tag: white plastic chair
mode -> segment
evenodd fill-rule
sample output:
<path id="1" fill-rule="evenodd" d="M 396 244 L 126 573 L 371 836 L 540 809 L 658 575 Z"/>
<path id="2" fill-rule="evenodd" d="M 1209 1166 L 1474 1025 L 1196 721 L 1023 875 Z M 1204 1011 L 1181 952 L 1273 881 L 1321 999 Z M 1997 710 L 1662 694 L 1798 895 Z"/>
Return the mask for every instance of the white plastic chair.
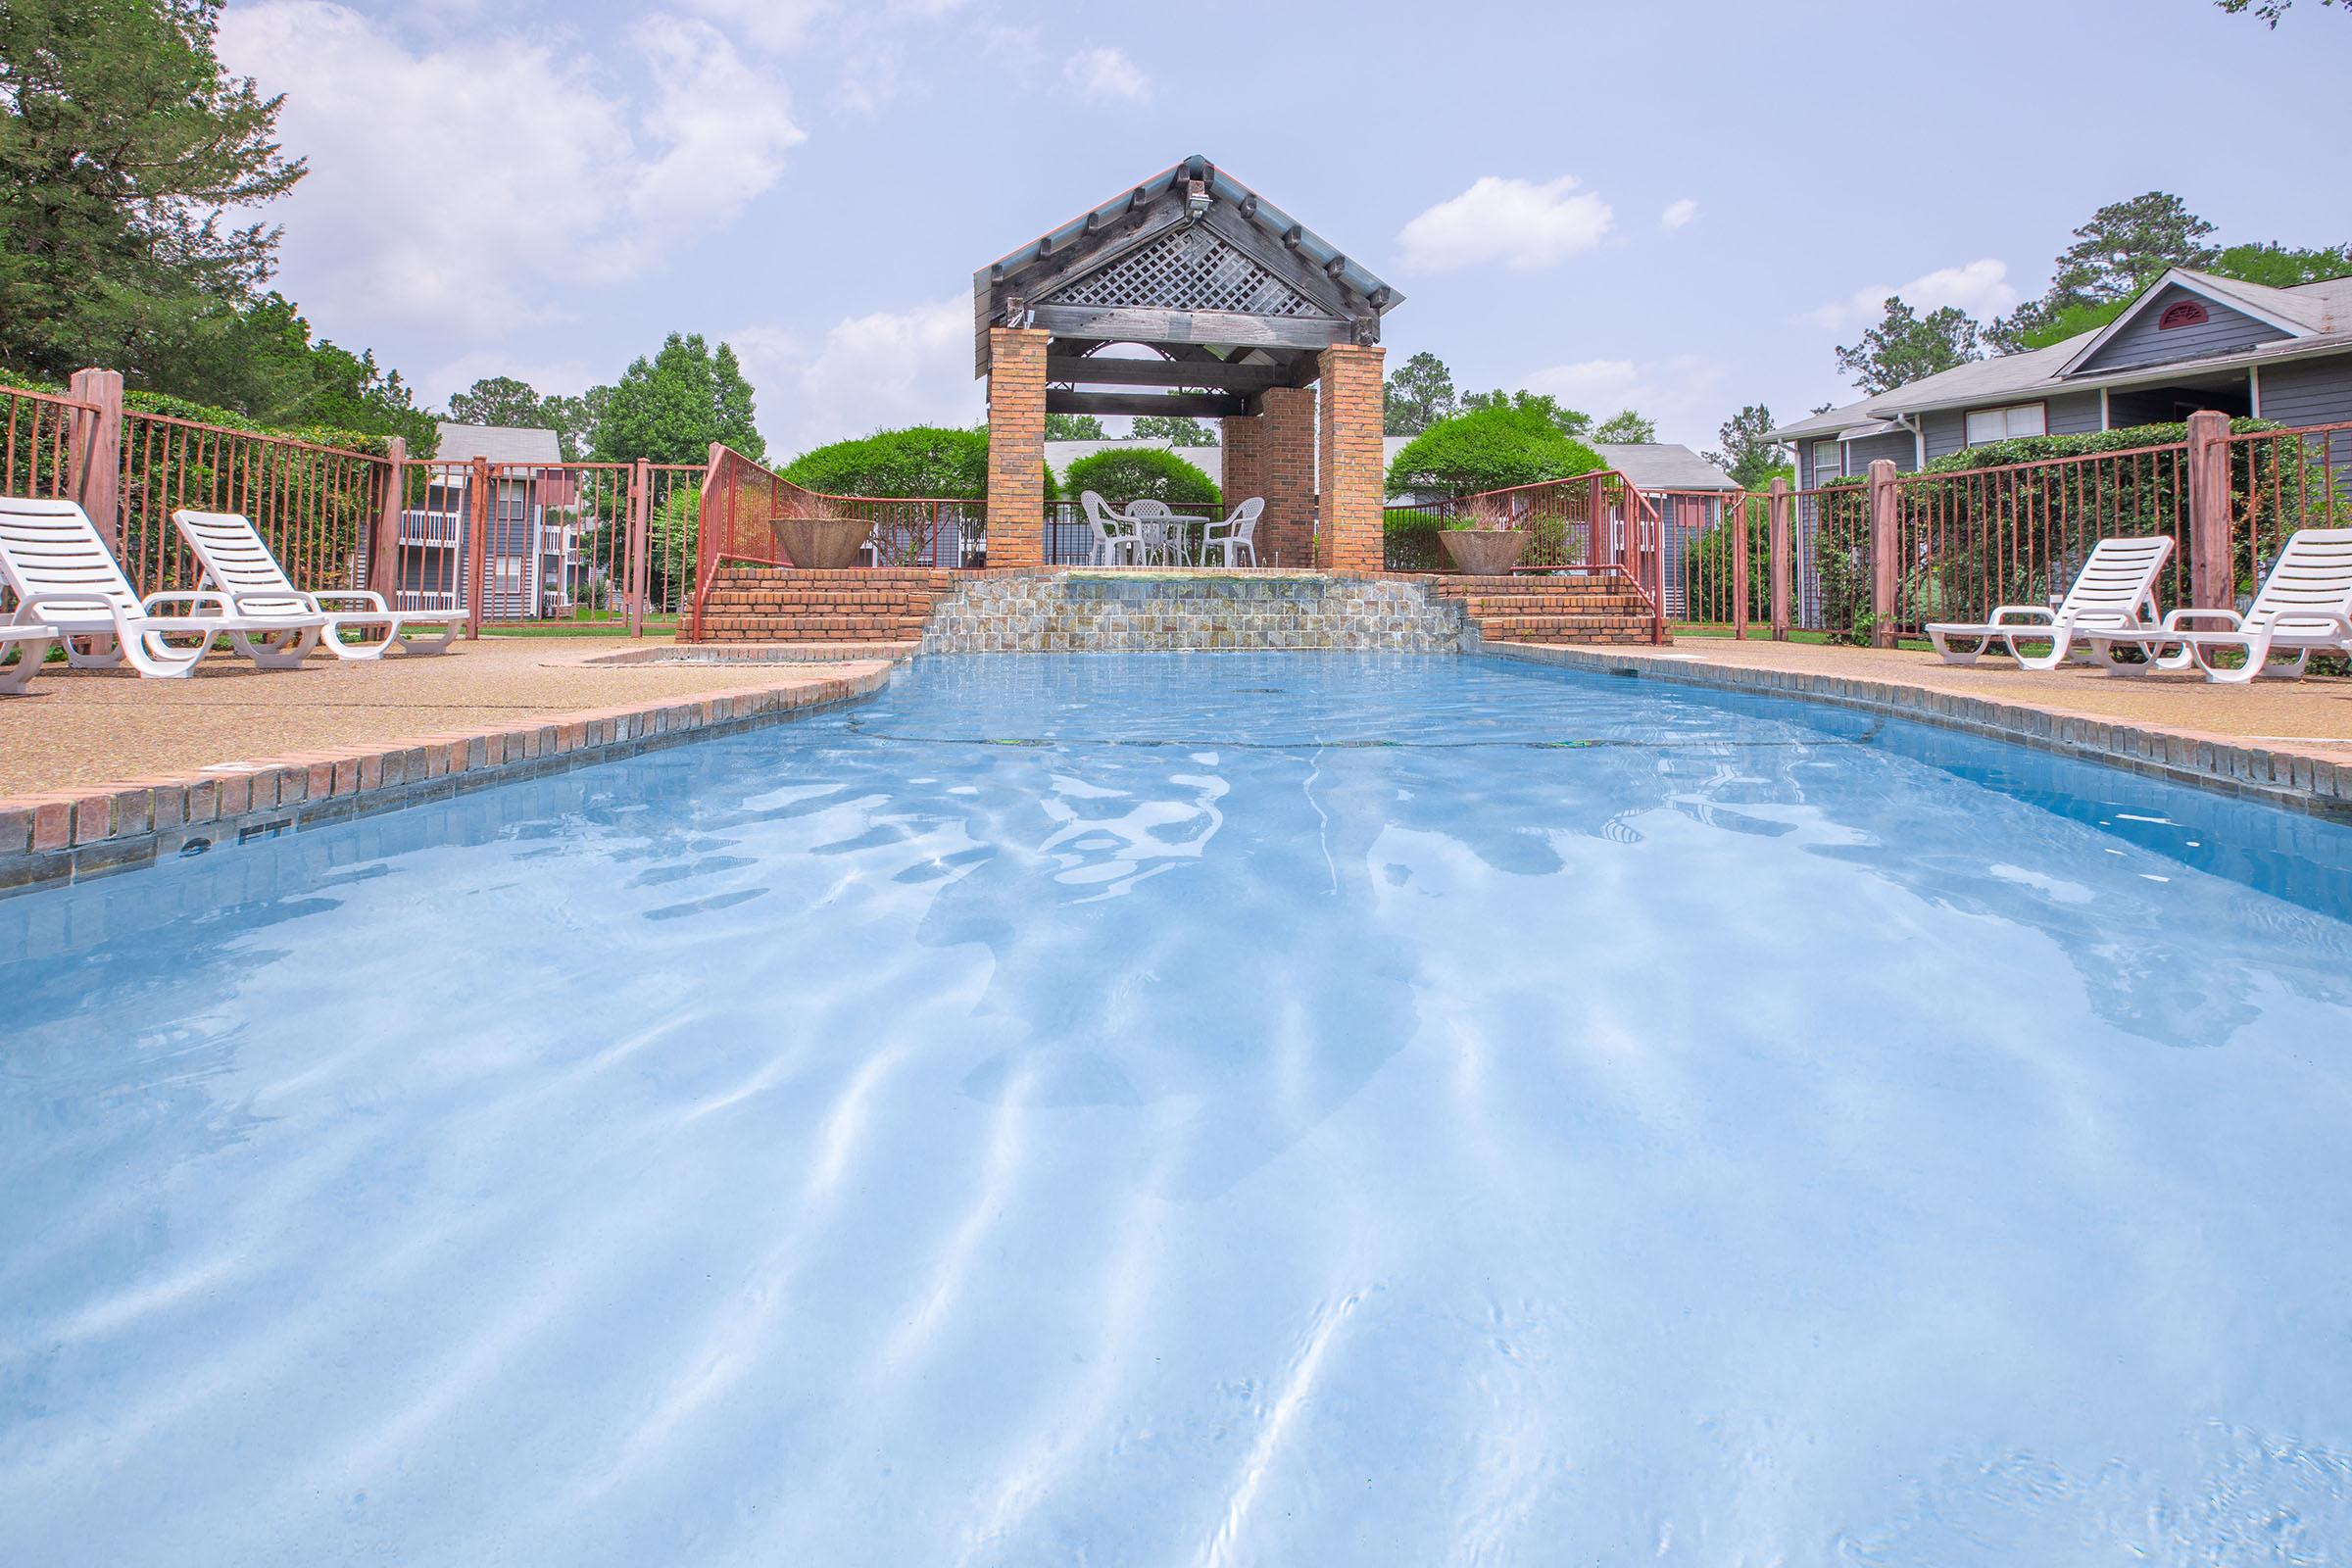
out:
<path id="1" fill-rule="evenodd" d="M 2057 667 L 2075 651 L 2074 642 L 2095 628 L 2155 629 L 2160 617 L 2154 583 L 2175 545 L 2165 535 L 2100 539 L 2058 608 L 2001 605 L 1987 621 L 1977 623 L 1931 623 L 1925 630 L 1945 663 L 1972 664 L 1997 641 L 2004 644 L 2011 658 L 2024 669 L 2044 670 Z M 2028 656 L 2017 648 L 2019 641 L 2051 643 L 2047 653 Z M 1974 647 L 1952 647 L 1952 642 L 1973 639 Z"/>
<path id="2" fill-rule="evenodd" d="M 1142 541 L 1139 531 L 1124 518 L 1112 515 L 1100 493 L 1089 490 L 1082 493 L 1081 503 L 1095 539 L 1091 564 L 1101 566 L 1117 564 L 1124 561 L 1130 564 L 1141 564 Z"/>
<path id="3" fill-rule="evenodd" d="M 1121 515 L 1136 528 L 1140 543 L 1140 554 L 1145 562 L 1158 561 L 1172 564 L 1182 564 L 1185 561 L 1184 545 L 1172 508 L 1157 499 L 1145 498 L 1130 502 Z"/>
<path id="4" fill-rule="evenodd" d="M 1224 565 L 1229 568 L 1236 566 L 1238 556 L 1246 555 L 1251 567 L 1258 565 L 1253 543 L 1255 527 L 1265 506 L 1263 498 L 1250 498 L 1244 501 L 1228 518 L 1208 522 L 1202 530 L 1201 558 L 1204 564 L 1211 550 L 1221 552 Z"/>
<path id="5" fill-rule="evenodd" d="M 17 661 L 12 664 L 0 663 L 0 694 L 14 695 L 25 692 L 33 675 L 40 670 L 59 635 L 54 627 L 37 623 L 0 626 L 0 659 L 14 646 Z"/>
<path id="6" fill-rule="evenodd" d="M 406 655 L 444 654 L 468 614 L 463 610 L 392 612 L 379 594 L 365 590 L 298 591 L 249 519 L 238 514 L 197 512 L 185 509 L 173 512 L 172 521 L 204 569 L 202 583 L 230 592 L 239 606 L 322 616 L 324 643 L 338 658 L 353 661 L 377 661 L 396 643 Z M 381 637 L 354 643 L 343 642 L 341 634 L 349 626 L 383 628 Z M 410 624 L 439 626 L 438 637 L 416 639 L 406 630 Z M 251 653 L 243 633 L 230 632 L 230 641 L 242 653 Z M 335 611 L 336 604 L 357 604 L 357 610 Z"/>
<path id="7" fill-rule="evenodd" d="M 2212 683 L 2246 684 L 2258 677 L 2299 679 L 2313 653 L 2352 653 L 2352 528 L 2303 529 L 2290 536 L 2248 611 L 2177 609 L 2166 615 L 2160 627 L 2122 633 L 2085 632 L 2104 659 L 2110 645 L 2140 648 L 2148 657 L 2149 664 L 2124 665 L 2106 660 L 2111 672 L 2135 673 L 2152 666 L 2175 671 L 2196 665 Z M 2233 649 L 2243 654 L 2243 663 L 2234 670 L 2215 665 L 2214 654 Z M 2293 652 L 2292 665 L 2272 667 L 2273 654 Z M 2194 630 L 2199 621 L 2224 622 L 2222 629 Z"/>
<path id="8" fill-rule="evenodd" d="M 237 635 L 239 649 L 264 669 L 298 666 L 317 643 L 325 623 L 323 615 L 271 603 L 241 604 L 236 595 L 220 590 L 165 591 L 138 598 L 86 514 L 74 502 L 0 497 L 0 575 L 19 600 L 13 625 L 53 627 L 73 667 L 111 668 L 127 662 L 142 675 L 167 679 L 189 676 L 216 635 Z M 159 606 L 218 606 L 209 612 L 158 614 Z M 166 641 L 178 635 L 195 635 L 193 646 Z"/>

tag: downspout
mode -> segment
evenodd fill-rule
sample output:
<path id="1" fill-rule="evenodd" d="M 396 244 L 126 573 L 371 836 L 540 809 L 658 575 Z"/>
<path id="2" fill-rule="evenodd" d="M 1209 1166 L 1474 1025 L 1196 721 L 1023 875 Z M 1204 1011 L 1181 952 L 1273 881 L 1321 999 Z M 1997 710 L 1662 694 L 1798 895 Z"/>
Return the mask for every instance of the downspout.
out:
<path id="1" fill-rule="evenodd" d="M 1914 471 L 1925 470 L 1927 458 L 1924 427 L 1916 415 L 1898 415 L 1891 416 L 1891 422 L 1911 432 L 1914 438 L 1915 452 Z"/>

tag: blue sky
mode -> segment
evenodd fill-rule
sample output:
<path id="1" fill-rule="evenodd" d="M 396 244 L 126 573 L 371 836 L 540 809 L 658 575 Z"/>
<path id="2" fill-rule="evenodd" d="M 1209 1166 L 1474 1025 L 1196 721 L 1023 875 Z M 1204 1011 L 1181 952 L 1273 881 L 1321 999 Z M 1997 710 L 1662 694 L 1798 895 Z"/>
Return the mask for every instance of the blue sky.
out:
<path id="1" fill-rule="evenodd" d="M 667 5 L 231 0 L 220 36 L 226 64 L 290 96 L 280 130 L 314 172 L 273 215 L 287 229 L 279 283 L 336 342 L 372 348 L 437 402 L 480 373 L 516 373 L 553 392 L 607 380 L 675 328 L 734 341 L 755 377 L 763 431 L 780 452 L 892 423 L 979 418 L 983 392 L 970 373 L 971 270 L 1185 154 L 1203 152 L 1363 261 L 1408 296 L 1386 322 L 1391 364 L 1428 348 L 1468 387 L 1533 385 L 1603 416 L 1629 402 L 1659 418 L 1664 436 L 1705 447 L 1740 403 L 1765 400 L 1783 419 L 1852 395 L 1833 367 L 1887 289 L 1987 315 L 2040 289 L 2069 230 L 2100 204 L 2161 186 L 2220 225 L 2223 239 L 2319 244 L 2352 237 L 2352 183 L 2339 153 L 2352 20 L 2306 2 L 2277 33 L 2198 0 L 1980 0 L 1974 6 L 1710 0 L 1596 5 L 1499 0 L 1320 6 L 1297 0 L 1198 0 L 1186 6 L 1002 0 L 668 0 Z"/>

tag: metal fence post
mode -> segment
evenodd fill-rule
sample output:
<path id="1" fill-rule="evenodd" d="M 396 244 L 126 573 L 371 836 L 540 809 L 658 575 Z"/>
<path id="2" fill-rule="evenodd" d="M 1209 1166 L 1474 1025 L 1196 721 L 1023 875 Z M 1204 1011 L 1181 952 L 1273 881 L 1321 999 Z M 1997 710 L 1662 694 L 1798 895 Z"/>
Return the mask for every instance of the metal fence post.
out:
<path id="1" fill-rule="evenodd" d="M 397 608 L 400 580 L 400 524 L 404 508 L 407 454 L 405 437 L 394 435 L 388 441 L 386 476 L 368 558 L 368 587 L 383 598 L 386 605 Z"/>
<path id="2" fill-rule="evenodd" d="M 2190 596 L 2194 608 L 2228 610 L 2236 607 L 2236 584 L 2231 546 L 2233 523 L 2230 476 L 2229 416 L 2217 411 L 2192 412 L 2187 420 L 2186 450 L 2189 519 Z"/>
<path id="3" fill-rule="evenodd" d="M 477 457 L 469 464 L 468 512 L 465 569 L 468 607 L 467 633 L 469 640 L 479 640 L 484 616 L 484 603 L 489 546 L 487 532 L 490 475 L 487 460 Z"/>
<path id="4" fill-rule="evenodd" d="M 1768 507 L 1768 543 L 1770 566 L 1770 614 L 1773 641 L 1788 640 L 1790 624 L 1789 605 L 1791 576 L 1789 552 L 1791 503 L 1787 480 L 1776 476 L 1771 483 Z"/>
<path id="5" fill-rule="evenodd" d="M 1880 459 L 1869 464 L 1870 534 L 1872 564 L 1871 646 L 1884 648 L 1894 646 L 1898 591 L 1898 515 L 1897 467 L 1891 460 Z"/>
<path id="6" fill-rule="evenodd" d="M 69 465 L 73 474 L 73 497 L 82 508 L 119 561 L 122 553 L 121 506 L 122 377 L 118 370 L 86 368 L 74 372 L 69 381 L 68 397 L 95 406 L 95 413 L 76 413 L 69 433 Z"/>
<path id="7" fill-rule="evenodd" d="M 628 604 L 628 634 L 633 637 L 643 637 L 646 600 L 650 585 L 650 564 L 648 556 L 650 533 L 650 461 L 642 457 L 633 464 L 630 485 L 624 589 Z"/>

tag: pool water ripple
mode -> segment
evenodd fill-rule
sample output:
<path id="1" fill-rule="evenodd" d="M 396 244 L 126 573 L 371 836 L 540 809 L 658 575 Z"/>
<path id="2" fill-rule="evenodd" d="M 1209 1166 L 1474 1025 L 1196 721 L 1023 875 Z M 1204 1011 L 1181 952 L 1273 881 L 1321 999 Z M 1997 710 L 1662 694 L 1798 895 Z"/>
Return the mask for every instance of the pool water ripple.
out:
<path id="1" fill-rule="evenodd" d="M 0 906 L 0 1542 L 32 1563 L 2311 1563 L 2352 1559 L 2352 832 L 2124 774 L 1868 715 L 1470 659 L 1147 656 L 922 661 L 870 705 Z"/>

